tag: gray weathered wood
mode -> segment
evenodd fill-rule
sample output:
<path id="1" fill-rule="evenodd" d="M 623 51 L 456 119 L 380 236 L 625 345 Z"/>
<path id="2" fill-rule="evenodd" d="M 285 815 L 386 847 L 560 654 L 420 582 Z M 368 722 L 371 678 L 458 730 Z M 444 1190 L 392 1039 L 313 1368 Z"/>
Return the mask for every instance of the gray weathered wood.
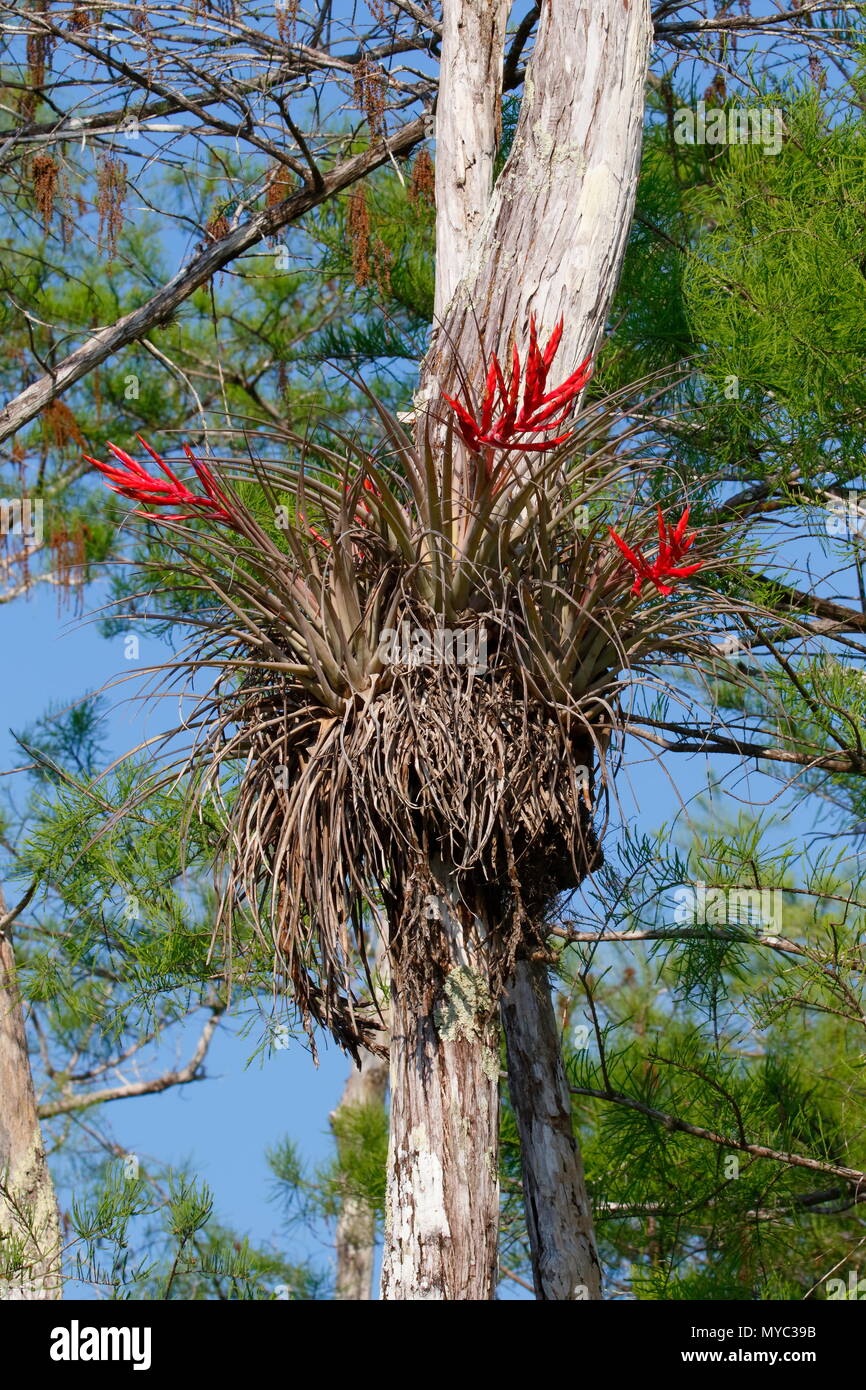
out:
<path id="1" fill-rule="evenodd" d="M 527 341 L 530 312 L 535 313 L 541 331 L 549 331 L 561 315 L 566 323 L 556 365 L 555 380 L 562 380 L 598 345 L 619 275 L 631 221 L 638 178 L 651 26 L 648 0 L 559 0 L 543 5 L 534 54 L 527 75 L 514 147 L 494 190 L 457 289 L 445 309 L 422 371 L 421 400 L 435 407 L 439 390 L 453 380 L 454 355 L 470 366 L 480 360 L 481 350 L 505 352 L 512 337 L 522 346 Z"/>
<path id="2" fill-rule="evenodd" d="M 492 1300 L 496 1289 L 499 1203 L 498 1160 L 499 1096 L 498 1031 L 481 962 L 468 958 L 460 918 L 466 907 L 451 883 L 448 867 L 439 865 L 435 874 L 443 889 L 431 904 L 443 926 L 446 979 L 426 1009 L 413 1008 L 397 984 L 392 994 L 391 1108 L 386 1238 L 381 1291 L 384 1300 Z M 451 299 L 491 192 L 498 137 L 507 0 L 443 0 L 442 49 L 436 120 L 436 312 L 440 314 Z"/>
<path id="3" fill-rule="evenodd" d="M 521 1142 L 524 1201 L 537 1299 L 545 1301 L 595 1300 L 604 1297 L 591 1209 L 579 1147 L 573 1133 L 571 1103 L 546 967 L 541 963 L 520 960 L 501 1006 L 507 1054 L 509 1087 Z"/>
<path id="4" fill-rule="evenodd" d="M 0 935 L 0 1300 L 47 1300 L 61 1297 L 61 1242 L 58 1212 L 53 1183 L 47 1165 L 27 1047 L 22 1001 L 17 982 L 10 924 Z M 4 1274 L 5 1256 L 14 1240 L 21 1252 L 14 1275 Z M 5 902 L 0 891 L 0 920 L 5 916 Z"/>
<path id="5" fill-rule="evenodd" d="M 478 124 L 482 148 L 475 163 L 467 143 L 475 130 L 469 112 L 486 109 L 470 80 L 483 69 L 483 62 L 465 60 L 459 70 L 464 89 L 445 117 L 437 114 L 437 163 L 446 162 L 441 178 L 437 168 L 437 254 L 446 256 L 441 282 L 437 263 L 437 307 L 441 320 L 423 365 L 417 399 L 419 444 L 429 424 L 425 411 L 442 421 L 441 390 L 455 388 L 455 359 L 478 390 L 482 381 L 482 366 L 491 350 L 504 356 L 512 340 L 524 351 L 532 312 L 544 334 L 563 316 L 564 331 L 552 384 L 565 378 L 600 342 L 622 263 L 637 189 L 651 30 L 648 0 L 561 0 L 543 5 L 534 55 L 527 78 L 514 147 L 490 199 L 482 176 L 460 180 L 453 172 L 466 165 L 477 176 L 486 166 L 489 135 L 486 114 Z M 512 1096 L 523 1141 L 524 1182 L 537 1297 L 550 1301 L 601 1297 L 600 1273 L 580 1154 L 571 1133 L 570 1108 L 547 978 L 542 968 L 521 961 L 503 1008 Z M 459 32 L 458 11 L 472 10 L 476 26 L 480 18 L 468 2 L 445 7 L 445 36 Z M 460 145 L 446 148 L 444 136 Z"/>
<path id="6" fill-rule="evenodd" d="M 391 1106 L 385 1246 L 381 1290 L 383 1301 L 490 1301 L 496 1291 L 499 1202 L 498 1153 L 499 1105 L 498 1028 L 482 967 L 468 955 L 461 920 L 468 909 L 447 881 L 449 874 L 439 865 L 442 892 L 427 896 L 427 910 L 434 913 L 443 926 L 443 948 L 451 954 L 445 979 L 426 1008 L 411 1004 L 403 987 L 393 986 L 391 1004 Z M 424 936 L 422 924 L 404 920 L 400 925 L 405 939 Z"/>
<path id="7" fill-rule="evenodd" d="M 442 56 L 436 117 L 436 268 L 434 313 L 437 320 L 441 317 L 462 277 L 493 188 L 494 164 L 501 134 L 501 99 L 505 33 L 510 5 L 509 0 L 476 0 L 472 3 L 448 3 L 443 4 Z"/>

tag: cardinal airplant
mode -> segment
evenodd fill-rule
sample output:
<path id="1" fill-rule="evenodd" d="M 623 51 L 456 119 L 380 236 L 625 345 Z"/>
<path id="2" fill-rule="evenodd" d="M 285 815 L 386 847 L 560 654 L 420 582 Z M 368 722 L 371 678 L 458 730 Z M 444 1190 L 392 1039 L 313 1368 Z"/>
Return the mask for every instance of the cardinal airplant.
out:
<path id="1" fill-rule="evenodd" d="M 363 948 L 372 903 L 385 926 L 392 984 L 420 1009 L 432 1006 L 448 959 L 440 914 L 427 909 L 446 881 L 475 960 L 483 960 L 493 1004 L 520 953 L 540 948 L 550 903 L 584 879 L 597 861 L 611 741 L 622 727 L 625 692 L 657 679 L 658 660 L 686 657 L 706 641 L 707 597 L 694 592 L 712 559 L 709 536 L 691 537 L 682 493 L 670 490 L 671 521 L 648 498 L 660 461 L 640 459 L 640 426 L 623 420 L 609 399 L 576 409 L 591 372 L 589 360 L 557 387 L 548 388 L 561 326 L 541 346 L 532 321 L 525 361 L 513 344 L 508 370 L 491 354 L 477 394 L 460 370 L 415 436 L 368 393 L 364 432 L 294 440 L 293 457 L 200 461 L 188 447 L 189 483 L 142 440 L 149 465 L 110 445 L 113 463 L 90 460 L 116 492 L 138 503 L 135 515 L 160 530 L 159 568 L 198 596 L 174 621 L 190 628 L 189 643 L 161 671 L 165 682 L 198 683 L 198 696 L 184 723 L 194 740 L 184 755 L 192 806 L 217 802 L 225 825 L 219 877 L 225 922 L 238 906 L 253 914 L 306 1020 L 324 1024 L 348 1050 L 375 1044 L 378 1019 Z M 392 645 L 382 635 L 403 630 L 422 635 L 419 644 Z M 482 632 L 485 662 L 458 658 Z M 437 641 L 444 630 L 467 642 Z"/>

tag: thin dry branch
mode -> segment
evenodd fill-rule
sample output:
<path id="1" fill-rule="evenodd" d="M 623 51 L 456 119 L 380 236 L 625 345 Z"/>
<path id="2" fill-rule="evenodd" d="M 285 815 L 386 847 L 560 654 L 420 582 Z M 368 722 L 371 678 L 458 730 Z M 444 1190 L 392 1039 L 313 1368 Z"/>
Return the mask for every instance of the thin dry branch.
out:
<path id="1" fill-rule="evenodd" d="M 744 33 L 756 33 L 766 35 L 775 35 L 780 32 L 777 26 L 801 26 L 807 17 L 814 14 L 847 11 L 854 13 L 862 11 L 862 5 L 856 0 L 808 0 L 797 8 L 769 15 L 757 16 L 746 15 L 736 16 L 727 15 L 722 12 L 708 18 L 656 23 L 655 28 L 656 37 L 668 39 L 689 34 Z M 818 36 L 809 32 L 802 37 L 812 38 Z"/>
<path id="2" fill-rule="evenodd" d="M 316 187 L 306 186 L 278 205 L 266 209 L 198 253 L 189 264 L 139 308 L 96 333 L 58 365 L 11 400 L 0 412 L 0 443 L 36 417 L 49 403 L 125 346 L 147 335 L 153 328 L 166 321 L 191 294 L 224 267 L 313 208 L 390 161 L 393 156 L 406 154 L 429 133 L 429 116 L 423 115 L 406 124 L 398 132 L 330 170 Z"/>
<path id="3" fill-rule="evenodd" d="M 201 1068 L 224 1009 L 220 1006 L 213 1008 L 204 1026 L 193 1054 L 184 1066 L 177 1070 L 169 1070 L 150 1080 L 130 1082 L 85 1093 L 69 1095 L 60 1100 L 39 1105 L 39 1118 L 43 1120 L 89 1108 L 112 1101 L 150 1094 L 157 1094 L 176 1086 L 188 1084 L 202 1078 Z"/>
<path id="4" fill-rule="evenodd" d="M 866 1173 L 856 1169 L 834 1164 L 730 1137 L 691 1123 L 613 1090 L 603 1090 L 585 1087 L 570 1086 L 571 1094 L 598 1099 L 630 1109 L 657 1121 L 668 1131 L 684 1133 L 727 1149 L 747 1153 L 758 1158 L 764 1158 L 812 1171 L 826 1173 L 856 1184 L 858 1194 L 866 1190 Z"/>

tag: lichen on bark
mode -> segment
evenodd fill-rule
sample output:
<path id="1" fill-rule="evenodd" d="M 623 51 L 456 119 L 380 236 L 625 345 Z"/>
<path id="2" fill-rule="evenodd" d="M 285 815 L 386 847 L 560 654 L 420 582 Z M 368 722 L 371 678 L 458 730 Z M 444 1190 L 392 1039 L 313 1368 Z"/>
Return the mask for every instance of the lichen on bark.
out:
<path id="1" fill-rule="evenodd" d="M 483 974 L 466 966 L 461 965 L 454 968 L 446 978 L 443 989 L 443 998 L 437 1006 L 435 1012 L 435 1022 L 438 1035 L 442 1041 L 455 1042 L 464 1039 L 468 1041 L 482 1041 L 484 1036 L 484 1021 L 491 1013 L 492 1004 L 489 986 Z"/>

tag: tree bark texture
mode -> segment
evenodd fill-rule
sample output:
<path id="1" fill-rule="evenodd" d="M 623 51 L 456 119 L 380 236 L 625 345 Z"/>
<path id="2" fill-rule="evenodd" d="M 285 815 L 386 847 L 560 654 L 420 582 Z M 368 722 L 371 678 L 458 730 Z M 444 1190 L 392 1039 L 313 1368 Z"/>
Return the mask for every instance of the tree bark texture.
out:
<path id="1" fill-rule="evenodd" d="M 470 949 L 464 923 L 467 910 L 445 865 L 430 866 L 438 891 L 405 895 L 396 940 L 392 930 L 391 1104 L 386 1235 L 381 1290 L 382 1300 L 492 1300 L 498 1277 L 499 1182 L 498 1177 L 499 1095 L 498 1027 L 483 965 Z M 500 122 L 504 36 L 509 6 L 506 0 L 444 0 L 440 82 L 436 116 L 436 313 L 440 314 L 452 297 L 491 193 Z M 430 931 L 430 917 L 438 924 L 437 961 L 441 977 L 421 1005 L 393 951 L 437 935 Z M 481 936 L 490 923 L 480 922 Z"/>
<path id="2" fill-rule="evenodd" d="M 448 884 L 448 872 L 437 866 L 440 892 L 406 895 L 411 906 L 399 924 L 399 937 L 392 933 L 392 970 L 403 943 L 427 939 L 432 917 L 437 928 L 443 977 L 422 1006 L 413 998 L 400 965 L 395 971 L 391 1003 L 392 1040 L 390 1059 L 391 1104 L 386 1231 L 381 1297 L 390 1301 L 488 1301 L 494 1297 L 498 1274 L 499 1172 L 499 1075 L 498 1026 L 484 971 L 468 947 L 468 908 Z"/>
<path id="3" fill-rule="evenodd" d="M 648 0 L 545 0 L 511 154 L 491 196 L 488 182 L 491 99 L 501 103 L 501 71 L 484 45 L 493 39 L 492 11 L 446 0 L 440 105 L 437 114 L 437 327 L 420 375 L 417 427 L 420 444 L 430 423 L 424 408 L 441 421 L 440 392 L 456 388 L 456 363 L 478 391 L 489 354 L 495 350 L 503 360 L 512 340 L 524 351 L 531 313 L 545 336 L 562 316 L 565 323 L 554 382 L 563 379 L 599 345 L 622 265 L 637 189 L 652 25 Z M 602 1297 L 600 1271 L 579 1147 L 572 1134 L 570 1104 L 546 970 L 532 962 L 520 962 L 503 1007 L 511 1093 L 523 1145 L 524 1188 L 537 1298 L 555 1301 Z M 481 38 L 474 59 L 455 60 L 447 44 L 473 25 Z M 448 71 L 454 74 L 454 100 L 444 101 Z M 486 71 L 489 84 L 481 91 L 481 74 Z M 458 137 L 457 112 L 464 113 Z M 474 133 L 478 149 L 467 148 Z"/>
<path id="4" fill-rule="evenodd" d="M 502 1004 L 510 1092 L 521 1143 L 524 1200 L 536 1296 L 541 1301 L 599 1300 L 604 1296 L 590 1204 L 579 1147 L 573 1133 L 571 1102 L 546 967 L 542 963 L 520 960 Z"/>
<path id="5" fill-rule="evenodd" d="M 565 319 L 556 379 L 562 379 L 598 345 L 621 268 L 637 187 L 651 28 L 648 0 L 545 0 L 513 149 L 488 202 L 501 93 L 501 52 L 492 47 L 504 21 L 499 6 L 444 0 L 440 95 L 437 111 L 437 289 L 438 324 L 421 370 L 415 426 L 422 448 L 432 419 L 442 421 L 441 390 L 458 390 L 459 366 L 477 388 L 490 351 L 503 357 L 512 340 L 524 346 L 533 312 L 542 335 Z M 392 1100 L 387 1228 L 382 1288 L 383 1299 L 491 1299 L 495 1291 L 498 1214 L 498 1059 L 483 969 L 461 954 L 460 932 L 452 930 L 437 998 L 420 1009 L 394 979 L 391 1060 Z M 527 1163 L 541 1165 L 528 1190 L 535 1200 L 548 1193 L 558 1164 L 572 1195 L 556 1205 L 554 1223 L 567 1221 L 563 1233 L 531 1220 L 535 1259 L 546 1288 L 573 1292 L 579 1282 L 601 1295 L 578 1151 L 557 1137 L 561 1057 L 552 1051 L 543 999 L 535 995 L 511 1048 L 518 1067 L 536 1046 L 547 1058 L 544 1105 L 536 1113 L 532 1085 L 515 1085 L 529 1142 Z M 444 919 L 457 920 L 464 907 L 445 888 L 434 904 Z M 560 1233 L 571 1252 L 556 1275 L 548 1268 Z M 526 1008 L 520 977 L 513 986 Z M 477 47 L 470 53 L 463 45 L 471 35 Z"/>
<path id="6" fill-rule="evenodd" d="M 443 7 L 442 55 L 436 117 L 437 158 L 435 171 L 436 223 L 436 263 L 434 320 L 439 321 L 464 273 L 470 249 L 477 235 L 493 189 L 494 165 L 501 134 L 501 105 L 505 31 L 511 0 L 473 0 L 451 3 L 447 0 Z"/>
<path id="7" fill-rule="evenodd" d="M 599 343 L 620 271 L 633 211 L 638 178 L 651 33 L 649 0 L 544 0 L 534 53 L 528 70 L 514 145 L 486 208 L 457 287 L 446 305 L 422 371 L 422 396 L 427 400 L 431 380 L 448 390 L 455 357 L 472 369 L 492 350 L 504 353 L 512 337 L 521 347 L 527 340 L 530 312 L 536 315 L 540 332 L 549 332 L 562 315 L 565 329 L 557 358 L 557 380 L 565 378 Z M 437 204 L 437 225 L 471 225 L 479 210 L 457 216 Z M 444 156 L 437 142 L 437 162 Z"/>
<path id="8" fill-rule="evenodd" d="M 52 1300 L 61 1297 L 61 1240 L 56 1197 L 44 1149 L 27 1046 L 23 1007 L 16 977 L 10 926 L 0 933 L 0 1300 Z M 0 891 L 0 920 L 6 915 L 3 897 Z"/>

